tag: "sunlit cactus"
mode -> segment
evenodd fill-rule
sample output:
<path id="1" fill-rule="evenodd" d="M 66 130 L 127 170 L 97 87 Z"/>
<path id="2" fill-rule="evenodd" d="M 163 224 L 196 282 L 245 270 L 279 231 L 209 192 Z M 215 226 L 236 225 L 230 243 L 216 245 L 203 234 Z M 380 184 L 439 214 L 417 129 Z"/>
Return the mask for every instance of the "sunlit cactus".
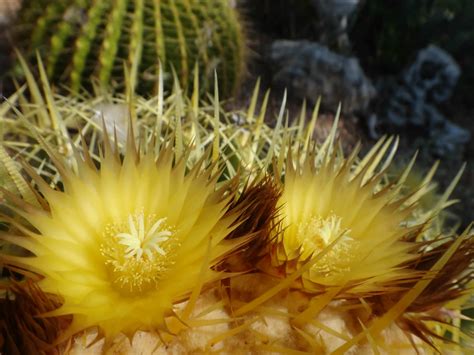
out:
<path id="1" fill-rule="evenodd" d="M 234 92 L 244 69 L 245 57 L 244 33 L 236 9 L 226 0 L 115 0 L 69 0 L 49 1 L 25 1 L 15 30 L 22 50 L 33 57 L 37 50 L 43 55 L 48 75 L 57 84 L 68 84 L 74 92 L 82 86 L 91 87 L 91 80 L 96 80 L 103 86 L 124 86 L 124 66 L 128 68 L 128 75 L 132 78 L 131 85 L 137 84 L 138 92 L 147 93 L 154 89 L 160 61 L 170 78 L 174 69 L 184 88 L 191 77 L 194 67 L 198 65 L 203 90 L 207 88 L 208 81 L 216 70 L 221 82 L 221 93 L 226 96 Z"/>

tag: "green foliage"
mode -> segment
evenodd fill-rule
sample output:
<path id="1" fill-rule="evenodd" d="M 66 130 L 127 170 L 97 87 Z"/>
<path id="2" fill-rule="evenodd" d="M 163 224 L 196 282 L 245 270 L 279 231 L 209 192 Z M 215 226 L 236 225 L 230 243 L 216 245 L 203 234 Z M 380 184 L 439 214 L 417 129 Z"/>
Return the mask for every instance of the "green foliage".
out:
<path id="1" fill-rule="evenodd" d="M 21 49 L 31 58 L 38 49 L 44 59 L 48 75 L 55 83 L 68 84 L 76 93 L 80 86 L 91 87 L 91 75 L 103 86 L 107 87 L 112 82 L 115 87 L 124 85 L 124 63 L 127 69 L 131 84 L 140 83 L 137 87 L 139 93 L 149 93 L 156 84 L 159 62 L 170 78 L 174 69 L 184 87 L 191 80 L 194 67 L 198 63 L 202 87 L 205 91 L 212 83 L 212 78 L 215 70 L 220 78 L 221 94 L 228 95 L 234 92 L 244 69 L 245 53 L 243 31 L 236 11 L 227 0 L 61 0 L 55 1 L 37 0 L 24 3 L 16 29 Z"/>
<path id="2" fill-rule="evenodd" d="M 393 0 L 386 1 L 368 0 L 361 9 L 351 35 L 357 53 L 362 56 L 372 70 L 387 73 L 397 73 L 404 67 L 410 63 L 418 50 L 432 43 L 437 45 L 451 53 L 464 69 L 468 69 L 468 52 L 472 53 L 474 38 L 474 3 L 470 0 L 405 0 L 401 1 Z"/>

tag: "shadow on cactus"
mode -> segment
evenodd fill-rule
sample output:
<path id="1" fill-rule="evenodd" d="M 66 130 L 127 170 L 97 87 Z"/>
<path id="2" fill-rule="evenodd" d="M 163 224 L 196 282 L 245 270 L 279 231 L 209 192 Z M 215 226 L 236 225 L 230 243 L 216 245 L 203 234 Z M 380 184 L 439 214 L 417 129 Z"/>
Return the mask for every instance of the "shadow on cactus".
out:
<path id="1" fill-rule="evenodd" d="M 45 64 L 48 76 L 57 84 L 67 83 L 75 93 L 82 86 L 91 87 L 91 76 L 103 87 L 112 85 L 119 88 L 125 83 L 124 66 L 128 67 L 133 86 L 137 85 L 138 92 L 148 94 L 155 88 L 158 75 L 158 64 L 162 63 L 167 77 L 171 78 L 173 69 L 183 85 L 191 80 L 194 66 L 198 64 L 201 75 L 201 87 L 204 93 L 215 70 L 221 79 L 220 86 L 222 96 L 230 95 L 235 91 L 243 73 L 245 62 L 245 39 L 237 10 L 226 0 L 165 0 L 161 1 L 143 0 L 122 0 L 116 1 L 74 0 L 46 1 L 26 1 L 18 17 L 18 23 L 14 30 L 19 48 L 30 57 L 38 50 L 45 59 Z"/>

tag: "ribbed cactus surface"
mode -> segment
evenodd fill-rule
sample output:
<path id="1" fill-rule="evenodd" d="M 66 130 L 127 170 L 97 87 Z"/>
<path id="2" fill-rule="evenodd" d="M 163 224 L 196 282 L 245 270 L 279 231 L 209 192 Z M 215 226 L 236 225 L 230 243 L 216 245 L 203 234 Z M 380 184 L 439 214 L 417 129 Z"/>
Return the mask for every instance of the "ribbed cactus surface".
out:
<path id="1" fill-rule="evenodd" d="M 245 53 L 243 33 L 236 11 L 228 0 L 37 0 L 25 2 L 16 27 L 20 45 L 23 51 L 32 55 L 38 50 L 44 60 L 48 74 L 53 81 L 69 85 L 74 92 L 82 86 L 90 86 L 91 77 L 95 78 L 103 85 L 107 86 L 112 82 L 119 85 L 124 83 L 124 65 L 128 67 L 132 76 L 136 75 L 138 91 L 142 93 L 152 87 L 157 75 L 159 63 L 163 64 L 164 71 L 171 74 L 173 67 L 183 85 L 187 86 L 192 77 L 195 65 L 199 65 L 200 79 L 205 88 L 216 70 L 220 79 L 221 93 L 230 94 L 235 89 L 243 70 Z"/>

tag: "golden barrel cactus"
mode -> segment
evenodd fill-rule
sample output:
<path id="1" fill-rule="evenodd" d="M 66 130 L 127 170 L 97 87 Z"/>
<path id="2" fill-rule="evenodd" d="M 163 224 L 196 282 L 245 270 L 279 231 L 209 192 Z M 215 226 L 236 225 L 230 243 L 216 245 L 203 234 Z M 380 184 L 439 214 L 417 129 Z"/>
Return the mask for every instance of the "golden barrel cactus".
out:
<path id="1" fill-rule="evenodd" d="M 0 351 L 4 353 L 112 353 L 181 354 L 219 352 L 238 353 L 367 354 L 472 353 L 473 340 L 462 312 L 470 306 L 473 293 L 474 234 L 471 226 L 461 233 L 437 227 L 436 216 L 453 202 L 448 198 L 460 176 L 459 172 L 440 198 L 419 210 L 424 197 L 431 192 L 431 172 L 412 187 L 408 181 L 414 160 L 395 178 L 385 181 L 397 149 L 397 139 L 384 138 L 363 156 L 357 146 L 347 156 L 339 147 L 336 122 L 322 144 L 311 137 L 318 116 L 316 109 L 308 126 L 302 120 L 283 125 L 284 105 L 273 128 L 264 123 L 267 97 L 259 108 L 256 93 L 247 112 L 223 112 L 215 98 L 213 105 L 186 99 L 178 92 L 165 98 L 162 93 L 153 99 L 116 97 L 105 105 L 104 99 L 53 95 L 43 72 L 42 89 L 26 69 L 30 96 L 22 89 L 0 106 L 3 133 L 0 160 L 6 184 L 1 196 L 0 266 L 4 267 L 0 288 Z M 125 110 L 125 121 L 118 117 Z"/>
<path id="2" fill-rule="evenodd" d="M 145 94 L 152 89 L 157 77 L 159 62 L 170 77 L 173 69 L 184 86 L 192 76 L 194 67 L 199 66 L 202 88 L 206 89 L 208 80 L 216 71 L 220 79 L 221 94 L 229 95 L 235 90 L 244 69 L 245 57 L 244 33 L 236 9 L 226 0 L 72 0 L 48 1 L 26 1 L 20 13 L 15 30 L 20 48 L 32 57 L 37 50 L 44 56 L 48 75 L 55 83 L 68 84 L 74 92 L 82 86 L 91 87 L 91 76 L 103 86 L 109 86 L 112 81 L 119 86 L 125 84 L 124 65 L 128 67 L 133 83 L 139 81 L 138 91 Z"/>

